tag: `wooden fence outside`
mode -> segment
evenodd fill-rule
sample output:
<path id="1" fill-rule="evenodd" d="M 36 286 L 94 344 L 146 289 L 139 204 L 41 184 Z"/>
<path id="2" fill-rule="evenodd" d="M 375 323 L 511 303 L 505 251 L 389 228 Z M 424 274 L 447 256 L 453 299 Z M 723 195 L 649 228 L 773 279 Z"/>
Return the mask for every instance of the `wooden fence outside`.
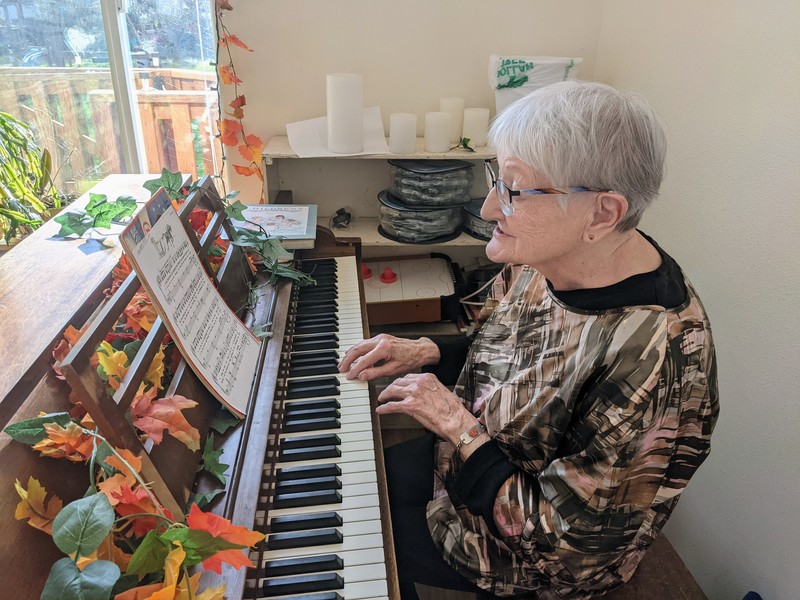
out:
<path id="1" fill-rule="evenodd" d="M 58 186 L 63 192 L 81 192 L 96 181 L 109 174 L 127 172 L 120 148 L 116 108 L 109 69 L 32 67 L 0 67 L 0 110 L 11 114 L 32 127 L 41 146 L 48 148 L 53 156 Z M 215 73 L 178 69 L 158 69 L 135 69 L 138 107 L 143 129 L 148 171 L 157 174 L 164 168 L 198 177 L 219 172 L 221 160 L 221 148 L 215 134 L 213 124 L 217 117 L 217 94 L 209 89 L 215 84 Z"/>

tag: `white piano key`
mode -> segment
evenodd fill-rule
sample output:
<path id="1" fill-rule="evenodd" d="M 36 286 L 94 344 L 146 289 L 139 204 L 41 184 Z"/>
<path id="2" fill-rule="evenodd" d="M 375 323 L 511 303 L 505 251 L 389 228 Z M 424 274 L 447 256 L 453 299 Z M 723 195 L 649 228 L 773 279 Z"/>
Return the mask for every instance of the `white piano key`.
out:
<path id="1" fill-rule="evenodd" d="M 370 495 L 343 495 L 341 503 L 320 505 L 312 507 L 297 507 L 281 509 L 272 509 L 269 513 L 268 518 L 280 516 L 286 516 L 306 514 L 310 512 L 342 511 L 375 507 L 379 506 L 379 498 L 377 493 Z"/>
<path id="2" fill-rule="evenodd" d="M 265 559 L 270 560 L 285 558 L 294 558 L 322 554 L 335 554 L 352 550 L 361 550 L 383 548 L 383 538 L 381 533 L 374 533 L 366 535 L 344 535 L 342 543 L 316 546 L 292 548 L 265 551 L 263 555 Z"/>
<path id="3" fill-rule="evenodd" d="M 330 590 L 338 592 L 345 600 L 360 600 L 373 599 L 384 597 L 388 594 L 388 590 L 384 573 L 383 579 L 379 579 L 370 581 L 355 581 L 351 583 L 345 578 L 344 588 L 338 590 Z M 296 597 L 297 593 L 287 595 L 270 597 L 270 600 L 279 600 L 282 598 L 289 598 Z M 263 580 L 259 580 L 263 584 Z M 258 596 L 259 600 L 262 596 Z M 344 572 L 347 573 L 347 568 Z"/>

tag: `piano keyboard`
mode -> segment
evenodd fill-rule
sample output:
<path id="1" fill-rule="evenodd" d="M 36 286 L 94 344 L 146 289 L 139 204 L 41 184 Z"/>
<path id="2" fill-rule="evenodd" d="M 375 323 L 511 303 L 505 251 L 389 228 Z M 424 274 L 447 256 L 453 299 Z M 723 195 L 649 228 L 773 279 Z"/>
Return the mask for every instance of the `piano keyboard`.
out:
<path id="1" fill-rule="evenodd" d="M 388 598 L 388 592 L 368 384 L 349 381 L 335 368 L 346 350 L 364 338 L 357 265 L 354 256 L 305 261 L 302 267 L 317 280 L 317 285 L 296 290 L 296 308 L 293 321 L 291 349 L 280 374 L 286 383 L 281 431 L 271 437 L 265 463 L 273 475 L 263 482 L 255 526 L 267 534 L 263 549 L 251 553 L 255 566 L 247 580 L 246 598 L 276 598 L 286 600 L 347 600 Z"/>

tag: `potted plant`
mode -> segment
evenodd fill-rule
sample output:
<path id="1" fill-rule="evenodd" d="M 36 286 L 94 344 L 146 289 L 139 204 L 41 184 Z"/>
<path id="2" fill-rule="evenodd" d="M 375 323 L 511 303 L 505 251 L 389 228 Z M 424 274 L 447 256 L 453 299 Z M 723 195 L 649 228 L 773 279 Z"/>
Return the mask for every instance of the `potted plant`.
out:
<path id="1" fill-rule="evenodd" d="M 49 218 L 54 210 L 60 209 L 63 203 L 69 200 L 56 189 L 52 174 L 52 157 L 47 149 L 40 149 L 36 143 L 31 128 L 8 113 L 0 112 L 0 233 L 6 244 L 34 230 Z"/>

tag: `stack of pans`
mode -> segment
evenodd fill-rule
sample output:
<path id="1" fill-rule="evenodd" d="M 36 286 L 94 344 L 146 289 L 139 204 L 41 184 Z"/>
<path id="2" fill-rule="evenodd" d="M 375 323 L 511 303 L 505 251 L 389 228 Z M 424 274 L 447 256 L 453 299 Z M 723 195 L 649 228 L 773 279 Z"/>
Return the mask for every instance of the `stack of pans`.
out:
<path id="1" fill-rule="evenodd" d="M 476 198 L 464 207 L 463 231 L 480 240 L 487 241 L 491 239 L 494 229 L 496 225 L 496 221 L 487 221 L 481 218 L 480 213 L 485 198 Z"/>
<path id="2" fill-rule="evenodd" d="M 384 237 L 404 243 L 425 244 L 441 243 L 454 239 L 460 235 L 463 218 L 462 208 L 471 202 L 470 191 L 473 181 L 472 164 L 466 161 L 452 160 L 389 160 L 392 170 L 392 186 L 378 194 L 380 202 L 380 222 L 379 231 Z"/>

